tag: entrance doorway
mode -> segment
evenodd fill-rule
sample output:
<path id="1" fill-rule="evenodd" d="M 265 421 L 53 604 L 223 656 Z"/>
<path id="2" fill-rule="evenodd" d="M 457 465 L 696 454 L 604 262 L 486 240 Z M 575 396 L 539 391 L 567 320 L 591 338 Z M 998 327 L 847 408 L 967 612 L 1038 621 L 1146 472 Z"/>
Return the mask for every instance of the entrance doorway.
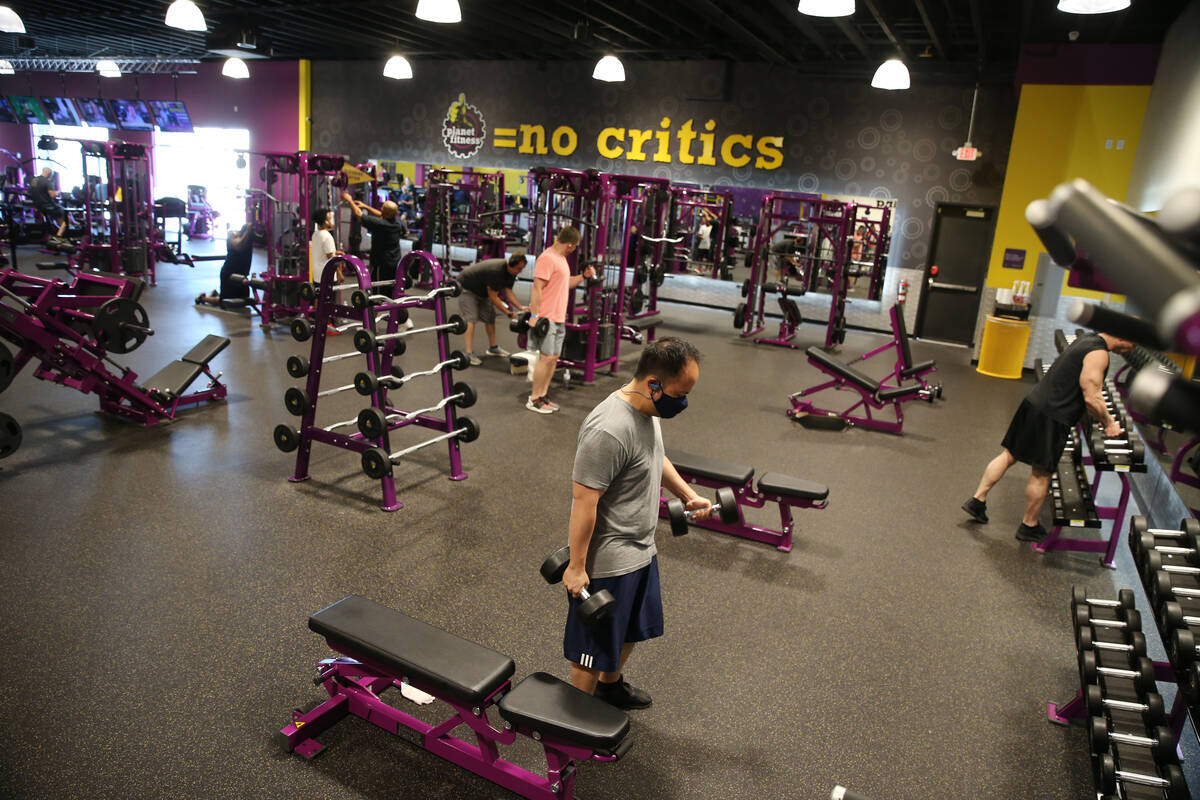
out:
<path id="1" fill-rule="evenodd" d="M 982 292 L 987 273 L 995 222 L 995 209 L 991 207 L 941 203 L 936 208 L 929 259 L 925 269 L 925 285 L 917 315 L 916 333 L 917 337 L 970 346 L 974 335 Z"/>
<path id="2" fill-rule="evenodd" d="M 188 202 L 190 186 L 205 187 L 208 202 L 218 214 L 213 225 L 213 233 L 223 238 L 227 228 L 240 228 L 245 222 L 245 190 L 250 184 L 249 165 L 238 166 L 238 151 L 249 150 L 250 138 L 248 129 L 237 129 L 196 127 L 192 132 L 155 132 L 155 198 L 174 197 Z"/>

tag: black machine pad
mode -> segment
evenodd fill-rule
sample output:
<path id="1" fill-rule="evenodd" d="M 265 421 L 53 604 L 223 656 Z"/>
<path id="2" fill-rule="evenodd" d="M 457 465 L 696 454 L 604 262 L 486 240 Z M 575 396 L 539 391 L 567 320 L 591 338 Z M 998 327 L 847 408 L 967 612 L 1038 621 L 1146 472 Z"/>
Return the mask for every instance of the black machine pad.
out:
<path id="1" fill-rule="evenodd" d="M 638 318 L 626 319 L 625 324 L 629 327 L 635 330 L 643 330 L 658 326 L 661 322 L 661 315 L 655 314 Z"/>
<path id="2" fill-rule="evenodd" d="M 201 366 L 196 364 L 182 361 L 176 361 L 169 364 L 143 383 L 144 388 L 149 392 L 164 396 L 172 400 L 182 394 L 201 373 Z"/>
<path id="3" fill-rule="evenodd" d="M 878 397 L 882 400 L 886 401 L 918 393 L 924 388 L 918 384 L 907 385 L 883 389 L 878 392 Z"/>
<path id="4" fill-rule="evenodd" d="M 724 461 L 696 455 L 667 448 L 666 456 L 679 471 L 712 480 L 722 481 L 736 487 L 746 484 L 753 478 L 754 468 Z"/>
<path id="5" fill-rule="evenodd" d="M 227 338 L 209 334 L 179 360 L 198 365 L 205 365 L 230 344 L 230 340 Z"/>
<path id="6" fill-rule="evenodd" d="M 777 473 L 765 473 L 759 479 L 758 488 L 760 492 L 811 500 L 826 500 L 830 491 L 827 486 Z"/>
<path id="7" fill-rule="evenodd" d="M 607 752 L 614 750 L 628 732 L 630 723 L 627 715 L 618 709 L 544 672 L 537 672 L 524 679 L 499 702 L 499 713 L 507 722 L 585 747 Z"/>
<path id="8" fill-rule="evenodd" d="M 309 620 L 310 629 L 328 639 L 340 651 L 351 657 L 370 662 L 399 676 L 415 678 L 435 690 L 446 694 L 467 705 L 479 705 L 514 674 L 515 664 L 509 657 L 356 595 L 351 595 L 312 615 Z"/>
<path id="9" fill-rule="evenodd" d="M 879 391 L 880 384 L 875 380 L 833 357 L 824 351 L 814 346 L 807 348 L 806 353 L 809 360 L 824 366 L 834 372 L 873 394 Z"/>
<path id="10" fill-rule="evenodd" d="M 932 360 L 927 360 L 902 369 L 900 373 L 901 378 L 909 377 L 913 375 L 927 371 L 936 367 L 936 361 Z"/>

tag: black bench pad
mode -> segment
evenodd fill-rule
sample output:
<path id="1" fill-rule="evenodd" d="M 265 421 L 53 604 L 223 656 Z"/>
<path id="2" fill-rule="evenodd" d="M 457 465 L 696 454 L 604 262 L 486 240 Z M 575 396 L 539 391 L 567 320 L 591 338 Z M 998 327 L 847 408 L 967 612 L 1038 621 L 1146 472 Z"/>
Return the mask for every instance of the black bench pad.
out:
<path id="1" fill-rule="evenodd" d="M 181 361 L 199 365 L 205 365 L 229 345 L 231 341 L 227 338 L 209 334 L 182 357 Z"/>
<path id="2" fill-rule="evenodd" d="M 877 394 L 880 400 L 890 400 L 918 393 L 924 388 L 918 384 L 910 384 L 901 386 L 887 388 L 877 392 Z"/>
<path id="3" fill-rule="evenodd" d="M 515 664 L 509 657 L 356 595 L 351 595 L 309 617 L 309 627 L 313 631 L 340 645 L 340 649 L 351 657 L 370 662 L 404 677 L 417 679 L 435 691 L 444 693 L 467 705 L 479 705 L 514 674 Z"/>
<path id="4" fill-rule="evenodd" d="M 202 370 L 200 365 L 183 361 L 176 361 L 169 364 L 143 383 L 144 388 L 149 392 L 157 394 L 173 399 L 181 395 L 200 374 Z"/>
<path id="5" fill-rule="evenodd" d="M 732 486 L 742 486 L 753 478 L 755 468 L 666 448 L 666 456 L 679 471 L 712 480 L 724 481 Z"/>
<path id="6" fill-rule="evenodd" d="M 629 718 L 624 712 L 544 672 L 537 672 L 524 679 L 499 702 L 500 716 L 514 725 L 537 731 L 571 743 L 596 750 L 610 752 L 622 741 L 629 729 Z"/>
<path id="7" fill-rule="evenodd" d="M 824 500 L 828 498 L 829 488 L 823 485 L 777 473 L 768 473 L 762 475 L 757 485 L 760 492 L 811 500 Z"/>
<path id="8" fill-rule="evenodd" d="M 662 321 L 660 313 L 643 317 L 628 319 L 625 320 L 625 324 L 629 327 L 635 330 L 643 330 L 658 326 Z"/>
<path id="9" fill-rule="evenodd" d="M 824 366 L 854 383 L 873 394 L 879 391 L 879 383 L 865 374 L 842 362 L 815 346 L 807 349 L 806 354 L 810 360 Z"/>
<path id="10" fill-rule="evenodd" d="M 936 367 L 936 360 L 928 360 L 913 365 L 901 370 L 900 377 L 906 377 L 932 369 Z"/>

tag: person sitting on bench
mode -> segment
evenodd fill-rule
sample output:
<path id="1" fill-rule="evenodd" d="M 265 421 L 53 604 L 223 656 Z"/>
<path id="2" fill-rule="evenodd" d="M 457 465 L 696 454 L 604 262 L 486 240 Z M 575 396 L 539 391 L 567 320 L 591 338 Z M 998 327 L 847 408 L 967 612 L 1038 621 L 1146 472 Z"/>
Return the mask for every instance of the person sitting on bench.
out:
<path id="1" fill-rule="evenodd" d="M 250 299 L 250 287 L 242 280 L 235 280 L 230 276 L 237 275 L 246 276 L 250 274 L 254 240 L 252 223 L 247 223 L 237 232 L 230 232 L 227 236 L 227 256 L 220 271 L 220 289 L 207 295 L 203 294 L 198 295 L 195 300 L 196 304 L 206 304 L 219 306 L 223 300 L 236 299 Z"/>
<path id="2" fill-rule="evenodd" d="M 36 209 L 48 223 L 57 224 L 57 230 L 52 236 L 52 242 L 66 243 L 65 234 L 67 223 L 67 216 L 65 210 L 57 201 L 59 191 L 55 189 L 53 179 L 54 171 L 49 167 L 44 167 L 39 175 L 32 178 L 29 184 L 29 196 Z"/>
<path id="3" fill-rule="evenodd" d="M 1121 434 L 1121 426 L 1108 412 L 1102 390 L 1109 363 L 1109 352 L 1128 353 L 1134 346 L 1132 342 L 1104 333 L 1088 333 L 1077 338 L 1054 362 L 1044 376 L 1017 409 L 1002 442 L 1002 452 L 988 463 L 975 494 L 962 505 L 963 510 L 976 522 L 987 523 L 986 498 L 991 489 L 1017 461 L 1031 464 L 1032 473 L 1025 490 L 1025 511 L 1015 538 L 1024 541 L 1042 541 L 1048 534 L 1039 521 L 1040 511 L 1049 490 L 1052 477 L 1071 431 L 1087 410 L 1102 427 L 1106 438 Z"/>
<path id="4" fill-rule="evenodd" d="M 630 685 L 622 673 L 636 642 L 663 635 L 663 621 L 654 535 L 657 526 L 661 487 L 665 486 L 702 520 L 711 514 L 712 503 L 695 492 L 665 457 L 659 418 L 670 418 L 687 408 L 687 396 L 699 379 L 699 351 L 686 341 L 669 337 L 644 346 L 633 379 L 594 408 L 581 425 L 573 471 L 573 501 L 569 526 L 570 560 L 562 580 L 570 595 L 564 638 L 564 656 L 570 663 L 571 683 L 579 689 L 624 709 L 646 708 L 653 702 L 648 692 Z M 587 586 L 592 594 L 606 588 L 617 598 L 616 608 L 595 626 L 587 627 L 579 616 L 580 591 Z"/>

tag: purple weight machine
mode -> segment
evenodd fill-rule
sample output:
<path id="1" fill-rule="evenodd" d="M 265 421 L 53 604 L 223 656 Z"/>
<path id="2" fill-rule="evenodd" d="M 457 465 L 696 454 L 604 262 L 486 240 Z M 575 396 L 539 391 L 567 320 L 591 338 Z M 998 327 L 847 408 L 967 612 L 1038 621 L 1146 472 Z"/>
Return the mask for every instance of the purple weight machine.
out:
<path id="1" fill-rule="evenodd" d="M 425 199 L 418 248 L 439 255 L 447 266 L 460 268 L 484 259 L 504 257 L 507 241 L 500 217 L 504 214 L 505 194 L 504 176 L 502 172 L 486 172 L 466 167 L 461 170 L 429 169 L 425 175 Z M 475 251 L 474 259 L 461 263 L 453 263 L 450 250 L 454 244 Z M 429 275 L 416 276 L 418 283 L 428 285 Z M 466 202 L 460 206 L 455 205 L 455 196 L 465 197 Z"/>
<path id="2" fill-rule="evenodd" d="M 101 410 L 148 426 L 173 418 L 181 407 L 224 398 L 228 390 L 210 370 L 209 362 L 229 344 L 229 339 L 209 334 L 178 361 L 172 362 L 148 379 L 140 380 L 136 373 L 112 360 L 108 353 L 131 353 L 153 334 L 145 311 L 137 301 L 144 284 L 139 280 L 81 272 L 70 282 L 27 275 L 8 269 L 0 271 L 0 336 L 19 348 L 14 356 L 0 351 L 0 372 L 10 380 L 28 364 L 35 361 L 34 377 L 99 396 Z M 211 381 L 206 389 L 187 394 L 188 387 L 203 374 Z"/>
<path id="3" fill-rule="evenodd" d="M 383 511 L 396 511 L 404 506 L 397 499 L 392 471 L 393 463 L 416 451 L 444 440 L 449 446 L 450 480 L 464 480 L 467 476 L 462 468 L 460 444 L 478 438 L 479 425 L 467 417 L 458 417 L 455 409 L 473 406 L 477 395 L 467 383 L 453 382 L 451 370 L 465 370 L 470 364 L 465 354 L 449 349 L 449 334 L 461 334 L 466 328 L 461 316 L 445 314 L 445 298 L 458 296 L 462 287 L 444 276 L 440 262 L 429 253 L 414 250 L 400 262 L 396 276 L 404 276 L 417 260 L 416 269 L 429 271 L 436 286 L 424 295 L 405 295 L 402 278 L 372 283 L 369 269 L 355 257 L 339 256 L 332 261 L 355 279 L 336 285 L 336 269 L 326 268 L 314 293 L 315 321 L 298 316 L 290 325 L 296 341 L 312 341 L 309 357 L 291 356 L 286 363 L 289 376 L 306 379 L 305 388 L 291 387 L 285 393 L 285 408 L 301 421 L 298 429 L 283 424 L 274 428 L 275 445 L 284 452 L 298 451 L 292 482 L 308 480 L 312 443 L 321 443 L 359 453 L 364 474 L 381 482 Z M 432 406 L 414 411 L 400 410 L 389 403 L 388 391 L 420 377 L 435 377 L 440 381 L 442 399 Z M 318 427 L 315 421 L 320 398 L 353 390 L 372 403 L 353 418 Z M 438 363 L 430 369 L 406 374 L 393 360 L 405 353 L 407 337 L 433 332 L 437 335 Z M 321 382 L 326 365 L 348 359 L 364 366 L 348 384 L 322 389 Z M 431 429 L 440 435 L 393 453 L 389 435 L 408 426 Z M 328 331 L 353 332 L 354 352 L 325 356 Z M 432 310 L 435 320 L 433 326 L 404 328 L 412 309 Z M 376 334 L 376 323 L 386 318 L 386 333 Z M 339 428 L 358 428 L 351 434 L 340 433 Z M 390 294 L 376 293 L 390 287 Z"/>
<path id="4" fill-rule="evenodd" d="M 513 685 L 515 665 L 511 658 L 357 595 L 350 595 L 311 616 L 307 625 L 341 655 L 318 662 L 315 680 L 329 696 L 307 711 L 294 710 L 291 723 L 279 732 L 284 749 L 311 759 L 325 749 L 315 738 L 348 715 L 355 715 L 393 734 L 405 729 L 417 732 L 423 748 L 529 800 L 573 800 L 578 761 L 616 762 L 632 748 L 627 714 L 547 673 L 535 672 Z M 387 702 L 382 695 L 390 687 L 402 693 L 416 689 L 447 708 L 449 716 L 438 724 L 429 724 Z M 540 744 L 547 762 L 544 776 L 501 758 L 499 747 L 515 744 L 518 734 Z M 495 711 L 503 722 L 494 724 L 490 717 Z"/>
<path id="5" fill-rule="evenodd" d="M 681 238 L 679 242 L 673 244 L 667 257 L 671 272 L 680 273 L 708 274 L 711 278 L 726 280 L 730 277 L 730 249 L 725 243 L 727 230 L 732 221 L 733 196 L 729 193 L 716 190 L 707 190 L 692 186 L 672 185 L 670 189 L 671 203 L 669 236 Z M 711 223 L 709 261 L 697 261 L 699 238 L 698 228 L 704 219 Z"/>
<path id="6" fill-rule="evenodd" d="M 661 321 L 657 303 L 657 292 L 665 277 L 664 235 L 669 211 L 669 181 L 660 178 L 602 173 L 597 178 L 602 183 L 599 218 L 605 220 L 602 260 L 606 264 L 604 275 L 606 290 L 620 299 L 609 322 L 617 326 L 619 338 L 638 344 L 654 340 L 657 327 Z"/>

